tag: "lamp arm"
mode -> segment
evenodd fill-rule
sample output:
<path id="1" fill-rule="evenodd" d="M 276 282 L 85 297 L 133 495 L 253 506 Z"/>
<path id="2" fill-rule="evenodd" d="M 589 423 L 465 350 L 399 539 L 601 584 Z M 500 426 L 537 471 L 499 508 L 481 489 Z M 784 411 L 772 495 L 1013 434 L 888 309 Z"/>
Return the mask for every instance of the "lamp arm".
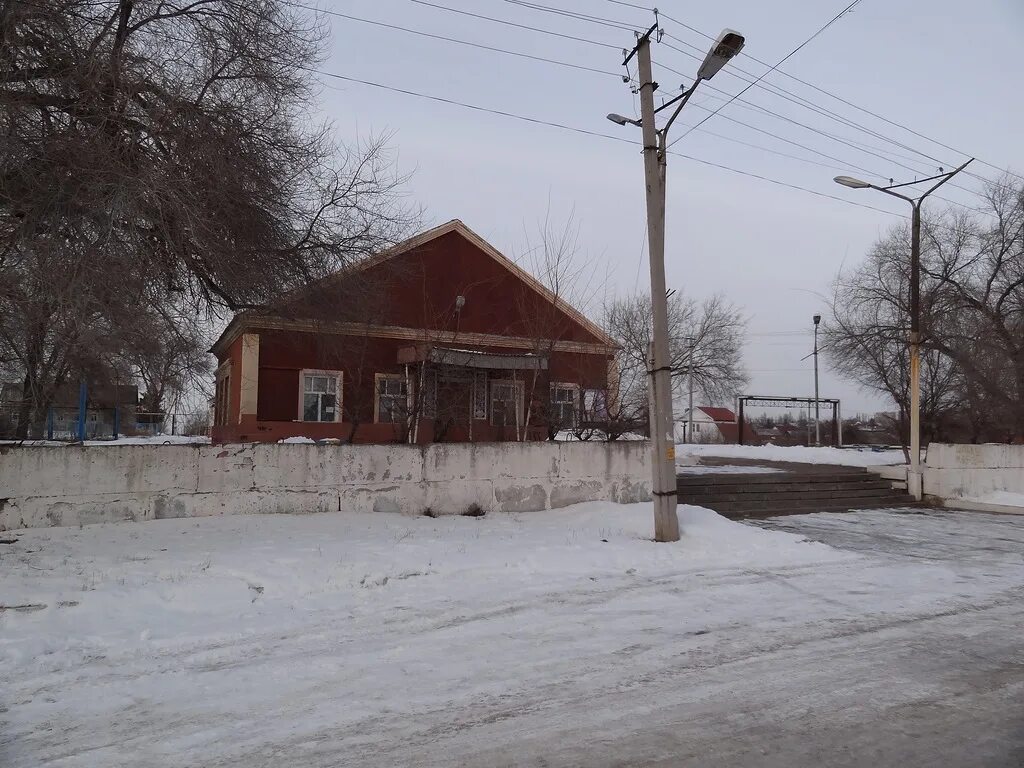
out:
<path id="1" fill-rule="evenodd" d="M 663 135 L 667 136 L 668 131 L 674 121 L 678 116 L 685 105 L 698 86 L 701 81 L 698 78 L 690 88 L 681 95 L 679 104 L 665 125 L 660 131 Z"/>

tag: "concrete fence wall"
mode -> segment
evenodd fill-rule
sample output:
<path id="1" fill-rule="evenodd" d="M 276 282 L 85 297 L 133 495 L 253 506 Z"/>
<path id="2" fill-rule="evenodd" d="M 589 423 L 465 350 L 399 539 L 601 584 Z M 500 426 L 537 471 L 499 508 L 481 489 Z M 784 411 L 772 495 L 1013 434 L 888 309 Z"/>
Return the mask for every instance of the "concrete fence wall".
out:
<path id="1" fill-rule="evenodd" d="M 1024 445 L 990 444 L 975 445 L 965 444 L 941 444 L 933 443 L 928 446 L 927 460 L 923 468 L 923 492 L 927 496 L 940 501 L 948 506 L 964 506 L 981 509 L 998 506 L 993 504 L 976 504 L 971 502 L 1001 491 L 1024 494 Z"/>
<path id="2" fill-rule="evenodd" d="M 22 528 L 226 514 L 299 513 L 347 510 L 420 514 L 429 509 L 439 514 L 458 514 L 476 505 L 486 511 L 535 511 L 602 499 L 625 503 L 650 499 L 649 447 L 644 442 L 582 443 L 525 443 L 339 446 L 335 445 L 269 444 L 206 446 L 0 447 L 0 530 Z"/>

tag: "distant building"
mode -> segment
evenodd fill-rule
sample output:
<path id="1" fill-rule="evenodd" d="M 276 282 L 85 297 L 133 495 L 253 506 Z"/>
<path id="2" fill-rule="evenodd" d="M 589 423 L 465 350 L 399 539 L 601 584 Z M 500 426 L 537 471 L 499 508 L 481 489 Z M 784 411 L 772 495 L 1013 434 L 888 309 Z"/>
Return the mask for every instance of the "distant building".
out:
<path id="1" fill-rule="evenodd" d="M 688 434 L 690 420 L 689 415 L 689 409 L 684 409 L 681 415 L 676 418 L 675 433 L 676 441 L 683 443 L 701 443 L 712 444 L 737 442 L 737 433 L 736 416 L 732 410 L 724 407 L 702 406 L 693 408 L 693 435 Z"/>
<path id="2" fill-rule="evenodd" d="M 93 384 L 87 387 L 86 397 L 85 428 L 87 440 L 113 436 L 116 421 L 119 433 L 133 433 L 139 430 L 136 422 L 138 399 L 138 388 L 134 385 Z M 30 436 L 38 438 L 50 436 L 58 440 L 75 440 L 78 436 L 79 404 L 80 391 L 78 383 L 67 383 L 58 387 L 47 413 L 35 414 L 29 432 Z M 17 421 L 23 394 L 22 384 L 8 382 L 0 385 L 0 409 L 9 423 L 6 431 L 12 436 L 17 430 Z"/>

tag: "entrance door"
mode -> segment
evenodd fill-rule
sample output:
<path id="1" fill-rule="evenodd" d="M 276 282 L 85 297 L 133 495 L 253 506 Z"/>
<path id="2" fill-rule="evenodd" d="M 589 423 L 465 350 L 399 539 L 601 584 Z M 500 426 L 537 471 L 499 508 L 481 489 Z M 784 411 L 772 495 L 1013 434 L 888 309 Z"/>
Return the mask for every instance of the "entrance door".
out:
<path id="1" fill-rule="evenodd" d="M 437 409 L 434 424 L 434 439 L 438 442 L 456 442 L 467 441 L 471 439 L 470 427 L 472 415 L 472 376 L 455 373 L 439 372 L 437 382 Z"/>

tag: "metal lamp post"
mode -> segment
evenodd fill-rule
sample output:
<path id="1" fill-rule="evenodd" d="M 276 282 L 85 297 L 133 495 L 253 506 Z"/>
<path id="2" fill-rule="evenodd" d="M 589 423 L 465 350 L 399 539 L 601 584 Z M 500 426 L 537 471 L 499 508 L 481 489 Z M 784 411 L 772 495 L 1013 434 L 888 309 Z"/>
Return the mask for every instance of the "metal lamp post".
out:
<path id="1" fill-rule="evenodd" d="M 814 330 L 814 348 L 813 352 L 814 364 L 814 380 L 815 418 L 815 444 L 817 448 L 821 446 L 820 434 L 819 391 L 818 356 L 818 330 L 821 319 L 820 313 L 813 316 Z"/>
<path id="2" fill-rule="evenodd" d="M 910 329 L 908 338 L 910 350 L 910 388 L 911 392 L 910 415 L 910 466 L 908 472 L 908 491 L 919 501 L 923 496 L 922 475 L 920 465 L 920 304 L 920 213 L 922 203 L 928 196 L 971 163 L 973 157 L 954 170 L 916 181 L 882 187 L 850 176 L 838 176 L 833 179 L 838 184 L 855 189 L 873 189 L 909 202 L 912 208 L 911 233 L 911 252 L 909 296 Z M 893 190 L 930 181 L 938 181 L 916 199 Z"/>
<path id="3" fill-rule="evenodd" d="M 653 79 L 649 37 L 658 28 L 656 23 L 641 36 L 633 50 L 625 56 L 624 65 L 637 55 L 641 114 L 640 121 L 609 113 L 608 119 L 620 125 L 638 125 L 642 129 L 645 178 L 653 324 L 653 359 L 651 367 L 651 397 L 650 430 L 656 541 L 677 541 L 679 537 L 678 519 L 676 514 L 677 492 L 671 394 L 671 374 L 664 261 L 667 150 L 667 132 L 701 81 L 710 79 L 732 58 L 740 52 L 745 41 L 743 36 L 731 30 L 724 30 L 702 62 L 693 85 L 655 110 L 654 93 L 658 85 Z M 655 114 L 673 105 L 678 105 L 661 130 L 655 125 Z"/>

